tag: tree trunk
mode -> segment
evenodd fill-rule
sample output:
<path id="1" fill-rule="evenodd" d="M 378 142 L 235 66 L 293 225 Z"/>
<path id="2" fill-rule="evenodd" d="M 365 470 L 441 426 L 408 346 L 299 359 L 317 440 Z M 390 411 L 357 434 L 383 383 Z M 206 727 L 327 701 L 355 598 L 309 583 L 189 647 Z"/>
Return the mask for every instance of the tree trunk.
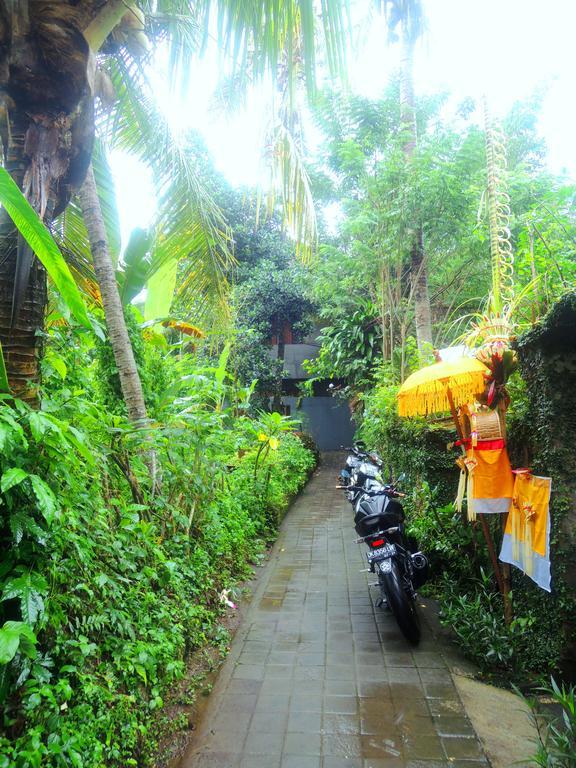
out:
<path id="1" fill-rule="evenodd" d="M 416 336 L 419 352 L 422 354 L 431 349 L 426 349 L 427 345 L 432 346 L 432 333 L 431 310 L 428 285 L 427 268 L 423 243 L 423 234 L 421 225 L 419 225 L 412 245 L 410 266 L 411 270 L 412 288 L 414 301 Z"/>
<path id="2" fill-rule="evenodd" d="M 141 426 L 147 422 L 147 413 L 140 379 L 126 325 L 113 265 L 109 252 L 105 227 L 103 219 L 92 166 L 90 165 L 84 182 L 79 192 L 81 205 L 90 243 L 94 266 L 102 298 L 106 323 L 120 381 L 123 396 L 130 421 Z"/>
<path id="3" fill-rule="evenodd" d="M 277 360 L 284 361 L 285 354 L 285 350 L 284 327 L 282 322 L 278 322 L 277 343 Z M 274 396 L 272 404 L 272 411 L 282 413 L 282 383 L 280 386 L 280 391 L 277 390 Z"/>
<path id="4" fill-rule="evenodd" d="M 65 208 L 73 191 L 83 180 L 92 150 L 94 126 L 91 78 L 94 63 L 85 30 L 95 52 L 135 0 L 24 0 L 0 0 L 0 90 L 3 96 L 3 118 L 0 122 L 0 139 L 3 146 L 5 166 L 34 209 L 47 224 Z M 0 213 L 0 342 L 3 347 L 9 383 L 14 394 L 35 402 L 47 295 L 45 269 L 27 248 L 18 248 L 19 233 L 3 209 Z"/>
<path id="5" fill-rule="evenodd" d="M 19 311 L 13 316 L 15 281 L 19 239 L 18 231 L 6 211 L 2 209 L 0 213 L 0 342 L 2 346 L 11 391 L 16 396 L 31 402 L 36 401 L 37 391 L 36 386 L 39 376 L 39 361 L 42 338 L 38 332 L 43 326 L 47 296 L 46 273 L 41 263 L 34 256 L 27 286 L 20 301 Z M 25 115 L 18 113 L 12 116 L 9 141 L 6 150 L 5 167 L 21 189 L 28 162 L 24 149 L 26 135 L 30 121 Z"/>
<path id="6" fill-rule="evenodd" d="M 412 293 L 414 301 L 416 336 L 418 349 L 421 354 L 425 352 L 427 345 L 432 345 L 432 333 L 431 310 L 428 286 L 427 266 L 424 245 L 422 223 L 417 213 L 411 234 L 410 255 L 410 263 L 412 287 Z M 400 118 L 404 141 L 403 150 L 406 161 L 410 160 L 417 145 L 417 132 L 413 78 L 413 65 L 414 41 L 409 38 L 407 32 L 403 32 L 400 84 Z"/>

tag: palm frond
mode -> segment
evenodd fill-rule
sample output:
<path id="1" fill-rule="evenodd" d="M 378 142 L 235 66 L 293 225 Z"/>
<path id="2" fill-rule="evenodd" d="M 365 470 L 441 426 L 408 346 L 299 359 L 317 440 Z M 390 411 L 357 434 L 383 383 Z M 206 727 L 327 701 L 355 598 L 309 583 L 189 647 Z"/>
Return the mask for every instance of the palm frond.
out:
<path id="1" fill-rule="evenodd" d="M 293 79 L 298 69 L 303 69 L 309 90 L 313 90 L 317 64 L 316 49 L 321 48 L 326 51 L 327 63 L 331 76 L 345 77 L 346 52 L 349 39 L 349 0 L 321 0 L 320 22 L 315 0 L 199 0 L 196 6 L 202 17 L 205 41 L 215 28 L 219 46 L 231 57 L 234 71 L 242 72 L 250 61 L 256 77 L 261 77 L 267 74 L 275 75 L 280 65 L 287 61 L 289 78 Z M 294 54 L 295 44 L 299 49 L 298 62 Z"/>
<path id="2" fill-rule="evenodd" d="M 153 3 L 156 8 L 146 15 L 146 27 L 147 35 L 155 47 L 162 43 L 167 51 L 168 61 L 168 81 L 172 89 L 182 96 L 188 91 L 193 61 L 199 52 L 202 45 L 203 34 L 196 16 L 191 14 L 188 2 L 176 3 L 164 0 L 164 2 Z"/>
<path id="3" fill-rule="evenodd" d="M 268 144 L 268 149 L 271 172 L 271 191 L 268 196 L 268 214 L 275 206 L 277 190 L 279 190 L 285 222 L 290 236 L 295 240 L 297 256 L 303 261 L 309 261 L 317 243 L 317 224 L 314 203 L 309 178 L 298 142 L 284 123 L 279 122 L 272 130 Z"/>
<path id="4" fill-rule="evenodd" d="M 154 100 L 143 72 L 136 62 L 122 56 L 107 60 L 104 64 L 119 98 L 114 110 L 99 124 L 100 132 L 111 146 L 122 149 L 137 157 L 152 170 L 158 196 L 158 209 L 154 227 L 155 235 L 151 249 L 155 270 L 173 260 L 181 265 L 179 294 L 182 298 L 198 296 L 224 304 L 227 291 L 226 275 L 233 263 L 231 235 L 223 215 L 198 176 L 192 158 L 174 135 Z"/>

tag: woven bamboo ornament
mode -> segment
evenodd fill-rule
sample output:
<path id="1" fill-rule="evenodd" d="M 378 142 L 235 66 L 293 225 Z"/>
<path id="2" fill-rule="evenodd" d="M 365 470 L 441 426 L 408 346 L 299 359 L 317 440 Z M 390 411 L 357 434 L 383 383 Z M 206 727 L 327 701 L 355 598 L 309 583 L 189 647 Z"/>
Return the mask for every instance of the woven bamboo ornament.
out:
<path id="1" fill-rule="evenodd" d="M 496 440 L 504 437 L 500 417 L 497 411 L 477 404 L 467 404 L 462 407 L 463 425 L 464 432 L 466 437 L 471 439 L 474 448 L 479 440 Z"/>

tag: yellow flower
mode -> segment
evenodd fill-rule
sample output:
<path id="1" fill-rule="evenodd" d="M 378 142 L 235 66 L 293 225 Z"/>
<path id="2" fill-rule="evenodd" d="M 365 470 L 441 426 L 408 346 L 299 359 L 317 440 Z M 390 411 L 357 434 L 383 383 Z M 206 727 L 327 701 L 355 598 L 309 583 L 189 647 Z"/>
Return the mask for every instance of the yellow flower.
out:
<path id="1" fill-rule="evenodd" d="M 271 437 L 269 441 L 270 445 L 271 450 L 277 450 L 279 445 L 279 439 L 275 437 Z"/>
<path id="2" fill-rule="evenodd" d="M 268 438 L 266 434 L 262 432 L 261 432 L 259 433 L 258 434 L 258 440 L 262 442 L 264 442 L 268 440 Z"/>

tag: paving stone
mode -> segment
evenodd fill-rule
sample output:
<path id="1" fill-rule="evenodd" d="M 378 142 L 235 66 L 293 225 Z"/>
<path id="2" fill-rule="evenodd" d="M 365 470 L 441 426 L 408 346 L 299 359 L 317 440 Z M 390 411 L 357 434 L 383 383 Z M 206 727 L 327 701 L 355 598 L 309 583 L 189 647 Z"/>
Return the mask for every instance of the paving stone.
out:
<path id="1" fill-rule="evenodd" d="M 447 757 L 451 760 L 458 759 L 462 760 L 465 759 L 477 759 L 482 758 L 482 751 L 477 740 L 473 736 L 467 737 L 457 736 L 442 739 L 442 743 Z"/>
<path id="2" fill-rule="evenodd" d="M 356 714 L 358 710 L 358 700 L 356 696 L 338 696 L 327 694 L 324 698 L 324 711 L 329 713 L 342 714 Z"/>
<path id="3" fill-rule="evenodd" d="M 223 711 L 221 710 L 211 724 L 213 730 L 218 733 L 225 731 L 235 732 L 239 732 L 244 735 L 248 729 L 252 716 L 252 712 L 232 711 Z"/>
<path id="4" fill-rule="evenodd" d="M 356 696 L 357 692 L 357 683 L 353 680 L 326 680 L 324 688 L 326 694 L 340 696 Z"/>
<path id="5" fill-rule="evenodd" d="M 194 757 L 193 768 L 234 768 L 240 764 L 240 758 L 238 754 L 224 753 L 209 753 L 200 754 Z"/>
<path id="6" fill-rule="evenodd" d="M 437 731 L 440 736 L 450 737 L 455 736 L 474 736 L 475 734 L 470 720 L 466 717 L 453 717 L 449 716 L 435 716 L 433 720 Z"/>
<path id="7" fill-rule="evenodd" d="M 239 768 L 280 768 L 281 764 L 281 756 L 263 755 L 247 755 L 240 760 Z"/>
<path id="8" fill-rule="evenodd" d="M 288 732 L 303 733 L 312 733 L 317 734 L 321 733 L 322 720 L 322 716 L 321 712 L 315 712 L 291 711 L 289 717 L 287 727 Z"/>
<path id="9" fill-rule="evenodd" d="M 332 734 L 337 734 L 358 735 L 360 732 L 359 719 L 357 715 L 351 714 L 345 714 L 325 713 L 322 720 L 322 733 L 327 735 Z"/>
<path id="10" fill-rule="evenodd" d="M 323 695 L 317 692 L 303 693 L 296 691 L 292 696 L 290 705 L 291 711 L 312 712 L 322 712 L 323 708 Z"/>
<path id="11" fill-rule="evenodd" d="M 285 755 L 321 756 L 321 733 L 287 733 L 286 736 L 283 750 Z"/>
<path id="12" fill-rule="evenodd" d="M 250 732 L 248 735 L 244 744 L 244 753 L 249 754 L 277 755 L 281 754 L 285 736 L 284 732 L 269 733 L 257 732 Z"/>
<path id="13" fill-rule="evenodd" d="M 252 717 L 250 724 L 250 733 L 259 732 L 270 733 L 281 732 L 285 732 L 288 719 L 288 711 L 276 711 L 256 711 Z"/>
<path id="14" fill-rule="evenodd" d="M 343 758 L 362 757 L 362 751 L 361 738 L 357 736 L 330 734 L 322 736 L 322 754 L 325 756 L 331 756 Z"/>
<path id="15" fill-rule="evenodd" d="M 252 713 L 256 706 L 257 698 L 256 694 L 229 694 L 221 703 L 220 711 L 223 712 L 237 713 L 247 712 Z"/>
<path id="16" fill-rule="evenodd" d="M 281 768 L 321 768 L 322 764 L 322 758 L 319 756 L 285 755 L 282 759 Z"/>

